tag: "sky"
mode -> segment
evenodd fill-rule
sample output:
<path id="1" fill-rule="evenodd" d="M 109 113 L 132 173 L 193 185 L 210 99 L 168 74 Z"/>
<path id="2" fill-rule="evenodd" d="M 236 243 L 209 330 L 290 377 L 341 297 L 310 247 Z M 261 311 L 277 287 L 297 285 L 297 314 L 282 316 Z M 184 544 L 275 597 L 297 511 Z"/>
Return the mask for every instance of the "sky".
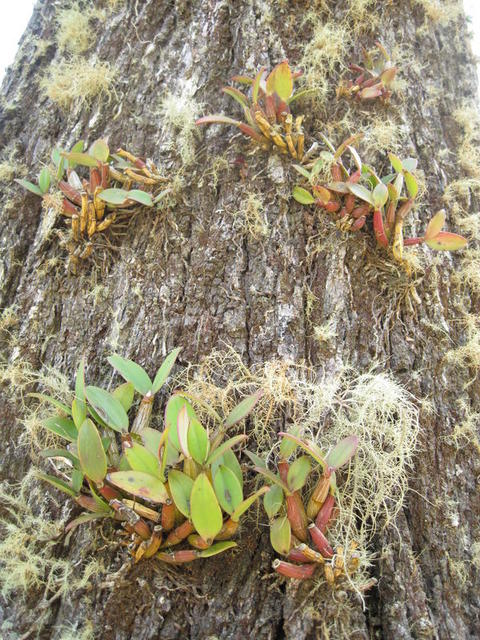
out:
<path id="1" fill-rule="evenodd" d="M 35 0 L 14 0 L 9 12 L 4 14 L 3 18 L 0 22 L 0 83 L 3 78 L 6 67 L 12 64 L 18 46 L 18 42 L 27 25 L 30 18 Z M 480 60 L 480 4 L 479 0 L 464 0 L 465 9 L 467 14 L 471 19 L 470 28 L 474 36 L 472 46 L 475 54 Z"/>

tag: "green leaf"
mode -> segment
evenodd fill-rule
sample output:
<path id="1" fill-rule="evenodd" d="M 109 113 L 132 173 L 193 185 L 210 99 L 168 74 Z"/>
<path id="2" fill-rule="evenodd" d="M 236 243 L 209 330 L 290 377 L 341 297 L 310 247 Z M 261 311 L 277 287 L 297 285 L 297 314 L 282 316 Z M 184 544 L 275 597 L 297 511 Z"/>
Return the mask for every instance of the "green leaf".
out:
<path id="1" fill-rule="evenodd" d="M 418 164 L 418 160 L 410 157 L 405 159 L 402 162 L 403 170 L 412 173 L 416 170 Z"/>
<path id="2" fill-rule="evenodd" d="M 381 178 L 381 182 L 386 185 L 389 185 L 392 181 L 398 177 L 396 173 L 391 173 L 386 175 Z"/>
<path id="3" fill-rule="evenodd" d="M 335 471 L 347 463 L 353 456 L 358 448 L 359 440 L 357 436 L 352 435 L 345 438 L 338 442 L 332 450 L 327 456 L 326 459 L 327 465 Z"/>
<path id="4" fill-rule="evenodd" d="M 160 479 L 161 479 L 160 470 L 159 458 L 145 447 L 137 443 L 133 443 L 131 447 L 125 447 L 124 454 L 128 462 L 131 469 L 137 471 L 142 471 L 150 474 Z"/>
<path id="5" fill-rule="evenodd" d="M 388 153 L 388 156 L 390 161 L 393 168 L 397 173 L 401 174 L 403 170 L 403 165 L 401 160 L 397 156 L 392 153 Z"/>
<path id="6" fill-rule="evenodd" d="M 81 152 L 74 151 L 70 152 L 62 152 L 63 157 L 65 157 L 69 162 L 70 168 L 74 168 L 71 165 L 72 162 L 74 166 L 78 164 L 79 165 L 89 167 L 97 167 L 99 163 L 95 158 L 88 154 Z"/>
<path id="7" fill-rule="evenodd" d="M 79 462 L 78 458 L 74 456 L 71 452 L 65 449 L 57 448 L 48 448 L 40 452 L 40 456 L 43 458 L 48 458 L 61 457 L 66 459 L 72 462 L 74 466 L 77 466 Z"/>
<path id="8" fill-rule="evenodd" d="M 75 398 L 74 403 L 76 403 L 75 411 L 77 412 L 77 418 L 80 423 L 79 425 L 76 423 L 79 428 L 86 418 L 87 414 L 87 409 L 85 399 L 85 387 L 84 370 L 85 366 L 84 363 L 84 359 L 82 358 L 79 364 L 76 375 L 75 386 Z M 73 402 L 72 404 L 72 415 L 73 413 Z M 83 415 L 83 421 L 81 418 Z"/>
<path id="9" fill-rule="evenodd" d="M 41 171 L 39 175 L 38 182 L 39 187 L 42 193 L 43 194 L 47 192 L 49 188 L 51 180 L 51 176 L 49 171 L 47 167 L 44 167 Z"/>
<path id="10" fill-rule="evenodd" d="M 311 464 L 309 458 L 306 456 L 302 456 L 294 461 L 288 470 L 287 481 L 287 485 L 292 492 L 299 490 L 303 487 L 311 470 Z"/>
<path id="11" fill-rule="evenodd" d="M 301 165 L 293 164 L 293 168 L 304 177 L 309 181 L 311 180 L 312 174 L 306 169 L 302 166 Z M 313 170 L 312 168 L 312 172 L 313 174 Z"/>
<path id="12" fill-rule="evenodd" d="M 26 180 L 22 179 L 15 179 L 14 181 L 18 183 L 21 186 L 33 193 L 37 195 L 41 196 L 43 195 L 42 191 L 40 187 Z"/>
<path id="13" fill-rule="evenodd" d="M 247 98 L 242 92 L 235 88 L 231 87 L 223 87 L 222 90 L 226 95 L 228 95 L 234 99 L 240 104 L 244 107 L 249 107 L 249 103 Z"/>
<path id="14" fill-rule="evenodd" d="M 210 454 L 206 462 L 207 466 L 211 465 L 218 457 L 224 454 L 227 450 L 231 449 L 239 443 L 244 441 L 248 437 L 245 435 L 238 435 L 228 440 L 223 443 L 212 452 Z"/>
<path id="15" fill-rule="evenodd" d="M 238 480 L 241 486 L 243 487 L 243 475 L 241 467 L 239 462 L 232 450 L 227 450 L 224 454 L 216 459 L 211 466 L 212 476 L 215 476 L 216 471 L 221 464 L 227 467 L 234 473 Z"/>
<path id="16" fill-rule="evenodd" d="M 294 94 L 285 101 L 289 105 L 293 102 L 307 95 L 312 95 L 318 92 L 318 89 L 304 89 L 294 93 Z"/>
<path id="17" fill-rule="evenodd" d="M 178 438 L 177 425 L 178 415 L 183 406 L 187 406 L 187 413 L 190 420 L 194 419 L 198 419 L 192 406 L 183 396 L 174 394 L 170 398 L 167 403 L 165 411 L 165 429 L 169 428 L 169 440 L 177 451 L 180 451 L 180 444 Z"/>
<path id="18" fill-rule="evenodd" d="M 443 227 L 446 219 L 446 215 L 444 210 L 440 210 L 435 214 L 429 222 L 426 230 L 424 236 L 425 241 L 430 240 L 436 237 Z"/>
<path id="19" fill-rule="evenodd" d="M 65 528 L 65 533 L 71 532 L 75 529 L 82 524 L 96 520 L 108 517 L 110 516 L 110 513 L 102 512 L 100 513 L 83 513 L 73 520 L 68 523 Z"/>
<path id="20" fill-rule="evenodd" d="M 299 186 L 294 186 L 292 193 L 293 198 L 298 202 L 305 205 L 310 205 L 315 203 L 315 198 L 310 192 L 303 188 Z"/>
<path id="21" fill-rule="evenodd" d="M 51 153 L 51 157 L 52 161 L 57 169 L 62 159 L 63 159 L 61 155 L 60 150 L 59 148 L 54 148 Z"/>
<path id="22" fill-rule="evenodd" d="M 374 206 L 374 201 L 372 193 L 367 189 L 361 185 L 357 184 L 348 183 L 347 186 L 349 191 L 354 195 L 360 199 Z"/>
<path id="23" fill-rule="evenodd" d="M 145 395 L 152 390 L 152 383 L 149 377 L 143 368 L 139 365 L 131 360 L 122 357 L 118 355 L 112 355 L 107 359 L 111 366 L 115 368 L 126 381 L 132 383 L 138 393 Z"/>
<path id="24" fill-rule="evenodd" d="M 196 530 L 203 539 L 209 544 L 220 531 L 223 525 L 222 513 L 210 481 L 205 473 L 200 473 L 195 480 L 192 488 L 190 505 L 191 509 L 191 519 Z"/>
<path id="25" fill-rule="evenodd" d="M 256 467 L 262 468 L 266 468 L 266 462 L 256 454 L 246 449 L 245 448 L 244 452 L 247 456 L 253 463 Z"/>
<path id="26" fill-rule="evenodd" d="M 213 480 L 214 489 L 219 503 L 225 512 L 231 515 L 243 500 L 243 494 L 242 487 L 234 473 L 230 469 L 223 465 L 220 465 L 215 474 Z"/>
<path id="27" fill-rule="evenodd" d="M 274 473 L 265 467 L 254 467 L 254 470 L 262 475 L 273 484 L 274 484 L 282 488 L 282 489 L 286 494 L 290 496 L 291 492 L 288 486 L 282 480 L 279 475 Z"/>
<path id="28" fill-rule="evenodd" d="M 135 389 L 133 384 L 129 382 L 125 382 L 114 389 L 112 394 L 121 404 L 127 413 L 131 407 L 133 403 Z"/>
<path id="29" fill-rule="evenodd" d="M 229 414 L 226 419 L 224 424 L 227 429 L 242 420 L 249 415 L 258 401 L 262 396 L 264 392 L 261 388 L 260 390 L 248 396 L 241 401 Z"/>
<path id="30" fill-rule="evenodd" d="M 153 393 L 157 393 L 163 385 L 167 379 L 170 373 L 181 350 L 181 346 L 171 351 L 165 359 L 158 371 L 153 382 L 153 387 L 152 389 Z"/>
<path id="31" fill-rule="evenodd" d="M 278 512 L 282 506 L 284 500 L 284 496 L 282 488 L 277 485 L 272 485 L 267 493 L 265 493 L 263 500 L 264 507 L 266 512 L 269 519 L 272 519 Z"/>
<path id="32" fill-rule="evenodd" d="M 110 204 L 117 205 L 121 205 L 125 204 L 128 199 L 128 193 L 126 190 L 118 188 L 109 188 L 105 189 L 98 194 L 98 197 L 104 201 Z"/>
<path id="33" fill-rule="evenodd" d="M 51 404 L 60 410 L 69 415 L 72 413 L 70 407 L 63 403 L 50 396 L 40 393 L 33 392 L 28 394 L 29 397 L 33 397 Z"/>
<path id="34" fill-rule="evenodd" d="M 310 455 L 325 469 L 326 464 L 325 457 L 323 453 L 315 443 L 311 441 L 301 439 L 297 437 L 290 433 L 280 432 L 279 431 L 279 435 L 291 440 L 304 449 Z"/>
<path id="35" fill-rule="evenodd" d="M 153 199 L 151 194 L 146 192 L 139 189 L 135 189 L 128 191 L 128 198 L 143 205 L 151 207 L 153 204 Z"/>
<path id="36" fill-rule="evenodd" d="M 448 232 L 444 232 L 440 231 L 434 238 L 425 241 L 428 246 L 432 249 L 437 250 L 445 250 L 452 251 L 460 249 L 466 246 L 467 242 L 467 239 L 457 234 Z"/>
<path id="37" fill-rule="evenodd" d="M 68 495 L 72 497 L 76 497 L 77 493 L 65 482 L 53 476 L 39 472 L 36 472 L 36 476 L 40 479 L 46 481 L 57 489 L 62 491 Z"/>
<path id="38" fill-rule="evenodd" d="M 119 471 L 108 474 L 107 479 L 111 484 L 133 495 L 154 503 L 165 503 L 170 499 L 164 483 L 157 478 L 145 472 L 130 470 L 128 471 Z"/>
<path id="39" fill-rule="evenodd" d="M 275 551 L 282 555 L 288 555 L 291 545 L 291 527 L 287 516 L 274 519 L 270 526 L 270 542 Z"/>
<path id="40" fill-rule="evenodd" d="M 108 426 L 116 431 L 126 433 L 129 425 L 128 417 L 120 401 L 108 392 L 100 388 L 93 386 L 87 386 L 85 391 L 88 401 L 99 415 L 105 422 Z"/>
<path id="41" fill-rule="evenodd" d="M 173 469 L 169 471 L 168 478 L 168 484 L 172 498 L 177 508 L 186 518 L 190 518 L 190 502 L 193 485 L 193 480 L 186 474 L 178 470 Z"/>
<path id="42" fill-rule="evenodd" d="M 156 429 L 150 427 L 146 427 L 146 428 L 142 430 L 141 435 L 142 440 L 145 447 L 158 458 L 159 454 L 160 445 L 162 438 L 162 432 Z"/>
<path id="43" fill-rule="evenodd" d="M 106 501 L 101 497 L 97 493 L 94 486 L 89 480 L 89 486 L 90 492 L 96 504 L 96 508 L 93 510 L 96 512 L 112 513 L 112 509 Z"/>
<path id="44" fill-rule="evenodd" d="M 218 554 L 237 546 L 236 542 L 230 541 L 221 541 L 212 545 L 208 548 L 198 552 L 198 556 L 202 558 L 207 558 Z"/>
<path id="45" fill-rule="evenodd" d="M 98 484 L 102 482 L 106 475 L 107 471 L 107 461 L 100 436 L 96 427 L 90 419 L 86 419 L 80 428 L 77 442 L 78 454 L 82 471 L 89 479 Z"/>
<path id="46" fill-rule="evenodd" d="M 411 198 L 415 198 L 418 192 L 418 184 L 415 178 L 412 174 L 408 172 L 404 172 L 404 178 L 406 187 L 409 194 Z"/>
<path id="47" fill-rule="evenodd" d="M 209 446 L 209 442 L 207 433 L 203 426 L 196 420 L 191 420 L 187 435 L 188 450 L 192 458 L 199 464 L 203 464 L 208 456 Z"/>
<path id="48" fill-rule="evenodd" d="M 261 67 L 256 76 L 253 82 L 252 87 L 252 100 L 254 105 L 257 103 L 260 86 L 262 79 L 263 76 L 266 70 L 265 67 Z"/>
<path id="49" fill-rule="evenodd" d="M 257 491 L 251 495 L 238 505 L 234 511 L 231 516 L 231 521 L 238 522 L 240 518 L 243 514 L 261 495 L 265 494 L 268 490 L 268 486 L 263 486 Z"/>
<path id="50" fill-rule="evenodd" d="M 288 459 L 293 453 L 297 447 L 297 444 L 291 440 L 287 438 L 282 438 L 280 445 L 279 452 L 280 458 L 284 459 Z M 295 426 L 290 429 L 289 433 L 298 437 L 301 431 L 299 426 Z"/>
<path id="51" fill-rule="evenodd" d="M 351 191 L 350 190 L 351 183 L 347 183 L 339 181 L 334 181 L 336 182 L 330 182 L 325 186 L 329 189 L 327 190 L 333 191 L 337 193 L 347 194 Z"/>
<path id="52" fill-rule="evenodd" d="M 42 421 L 42 425 L 50 431 L 63 438 L 73 442 L 77 441 L 78 432 L 73 421 L 71 419 L 58 416 L 55 416 Z"/>
<path id="53" fill-rule="evenodd" d="M 83 484 L 84 479 L 84 475 L 80 469 L 74 469 L 72 473 L 71 482 L 72 489 L 77 493 L 79 493 Z"/>
<path id="54" fill-rule="evenodd" d="M 77 429 L 79 429 L 85 420 L 87 416 L 86 404 L 81 402 L 76 399 L 74 399 L 72 403 L 72 414 L 73 420 Z"/>
<path id="55" fill-rule="evenodd" d="M 380 208 L 384 206 L 388 199 L 388 189 L 386 185 L 381 182 L 375 186 L 372 194 L 373 202 L 375 208 Z"/>
<path id="56" fill-rule="evenodd" d="M 90 156 L 103 163 L 106 163 L 109 157 L 110 153 L 109 147 L 107 143 L 104 139 L 99 139 L 94 141 L 90 147 L 88 152 Z"/>
<path id="57" fill-rule="evenodd" d="M 287 61 L 284 61 L 277 65 L 272 71 L 267 81 L 267 93 L 269 93 L 269 78 L 273 76 L 273 80 L 271 83 L 273 91 L 278 95 L 281 100 L 285 101 L 292 95 L 293 89 L 293 79 L 291 70 Z"/>

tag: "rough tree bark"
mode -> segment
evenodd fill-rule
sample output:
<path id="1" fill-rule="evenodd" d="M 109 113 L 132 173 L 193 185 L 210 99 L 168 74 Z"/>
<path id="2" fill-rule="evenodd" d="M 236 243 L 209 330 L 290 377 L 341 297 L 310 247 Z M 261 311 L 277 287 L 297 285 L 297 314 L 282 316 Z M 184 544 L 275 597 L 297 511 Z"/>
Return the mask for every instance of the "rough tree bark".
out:
<path id="1" fill-rule="evenodd" d="M 196 362 L 224 341 L 234 347 L 248 365 L 276 357 L 308 362 L 320 371 L 333 372 L 345 361 L 364 371 L 374 359 L 382 361 L 417 398 L 428 398 L 435 411 L 421 414 L 422 436 L 406 504 L 395 526 L 378 536 L 377 588 L 369 595 L 365 612 L 359 601 L 348 638 L 467 638 L 480 637 L 478 561 L 471 550 L 479 535 L 478 456 L 453 447 L 447 438 L 458 416 L 458 397 L 478 411 L 478 383 L 471 368 L 457 369 L 444 361 L 445 349 L 466 339 L 458 320 L 465 298 L 451 278 L 461 258 L 447 255 L 435 267 L 431 253 L 415 288 L 420 299 L 411 310 L 404 304 L 395 318 L 384 279 L 368 272 L 368 258 L 353 238 L 343 239 L 339 231 L 312 259 L 307 255 L 308 237 L 317 223 L 289 197 L 294 179 L 285 161 L 259 153 L 248 157 L 248 177 L 241 179 L 235 166 L 220 172 L 217 185 L 202 177 L 210 157 L 227 152 L 230 159 L 246 151 L 248 143 L 227 128 L 204 130 L 196 148 L 197 162 L 188 169 L 183 195 L 168 214 L 170 222 L 145 212 L 135 220 L 108 262 L 74 276 L 66 274 L 62 262 L 45 262 L 62 254 L 54 235 L 44 242 L 39 234 L 42 215 L 39 199 L 10 184 L 3 184 L 0 224 L 1 308 L 14 306 L 19 320 L 15 355 L 37 367 L 49 363 L 72 377 L 80 354 L 87 356 L 91 379 L 108 382 L 105 357 L 115 344 L 151 372 L 170 348 L 182 346 L 181 363 Z M 56 144 L 107 136 L 111 142 L 161 161 L 168 170 L 180 165 L 170 129 L 162 129 L 161 101 L 167 91 L 180 96 L 185 89 L 207 107 L 199 115 L 225 110 L 226 102 L 218 90 L 231 75 L 264 65 L 269 67 L 287 56 L 294 67 L 311 35 L 311 23 L 301 24 L 307 10 L 316 10 L 320 19 L 341 20 L 350 3 L 269 0 L 188 2 L 149 0 L 119 2 L 103 23 L 92 23 L 92 53 L 115 66 L 114 94 L 63 112 L 41 93 L 38 80 L 54 58 L 61 57 L 53 43 L 39 49 L 34 38 L 53 42 L 56 13 L 63 3 L 38 0 L 15 63 L 4 81 L 0 129 L 0 146 L 33 171 Z M 259 540 L 250 536 L 232 562 L 213 558 L 208 567 L 185 569 L 193 587 L 181 589 L 155 573 L 154 563 L 144 563 L 108 584 L 95 582 L 72 601 L 54 601 L 41 628 L 34 625 L 39 613 L 35 596 L 2 604 L 0 619 L 11 624 L 5 638 L 61 637 L 54 627 L 91 621 L 97 638 L 301 639 L 326 637 L 321 619 L 331 602 L 319 596 L 315 611 L 295 612 L 303 593 L 290 585 L 281 593 L 262 577 L 268 572 L 272 558 L 266 533 Z M 397 45 L 413 57 L 403 62 L 404 98 L 392 107 L 405 130 L 403 151 L 418 158 L 426 175 L 428 208 L 438 207 L 445 184 L 460 175 L 444 148 L 456 154 L 462 132 L 451 116 L 466 98 L 476 99 L 476 87 L 463 14 L 445 25 L 431 23 L 425 30 L 423 7 L 405 0 L 371 3 L 369 11 L 381 18 L 377 32 L 390 49 Z M 16 405 L 7 386 L 2 403 L 1 479 L 19 479 L 30 464 L 26 450 L 14 448 L 21 428 L 16 422 Z M 243 234 L 232 215 L 250 190 L 263 193 L 270 233 L 261 242 Z M 314 340 L 311 327 L 331 320 L 336 332 L 327 349 Z M 63 553 L 76 563 L 90 533 L 80 531 Z M 375 38 L 361 29 L 352 56 Z M 103 551 L 110 574 L 120 567 L 118 556 Z M 314 107 L 307 107 L 307 135 L 314 135 Z M 326 116 L 337 117 L 335 102 L 329 98 Z M 478 299 L 472 294 L 470 312 L 478 311 Z"/>

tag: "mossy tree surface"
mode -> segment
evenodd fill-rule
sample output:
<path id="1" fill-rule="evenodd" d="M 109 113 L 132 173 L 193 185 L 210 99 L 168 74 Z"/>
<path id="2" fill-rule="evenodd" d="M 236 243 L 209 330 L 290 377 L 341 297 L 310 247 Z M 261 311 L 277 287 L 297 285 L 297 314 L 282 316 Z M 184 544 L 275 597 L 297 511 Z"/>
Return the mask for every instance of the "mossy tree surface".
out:
<path id="1" fill-rule="evenodd" d="M 466 132 L 453 114 L 477 95 L 464 15 L 455 4 L 431 18 L 433 2 L 324 1 L 166 2 L 151 0 L 105 3 L 105 13 L 89 17 L 92 46 L 73 61 L 109 63 L 113 81 L 99 94 L 61 108 L 45 96 L 41 79 L 65 54 L 57 51 L 55 3 L 40 0 L 4 84 L 0 118 L 0 162 L 28 166 L 33 175 L 58 143 L 70 146 L 77 140 L 108 137 L 110 143 L 153 158 L 176 179 L 177 193 L 160 213 L 143 212 L 118 236 L 109 236 L 113 249 L 97 248 L 93 265 L 67 275 L 56 231 L 65 229 L 60 219 L 49 229 L 39 199 L 7 181 L 2 183 L 0 225 L 0 307 L 15 316 L 2 333 L 4 357 L 9 362 L 53 365 L 72 379 L 81 355 L 87 359 L 89 380 L 109 384 L 107 357 L 114 349 L 154 372 L 168 350 L 181 345 L 180 364 L 196 362 L 223 343 L 233 346 L 249 366 L 274 358 L 304 361 L 329 377 L 346 362 L 365 372 L 377 360 L 422 401 L 420 446 L 404 507 L 393 527 L 376 534 L 378 586 L 367 595 L 365 611 L 358 599 L 340 624 L 342 595 L 321 590 L 304 606 L 309 584 L 280 586 L 268 577 L 273 556 L 266 532 L 243 530 L 239 553 L 160 575 L 153 560 L 121 573 L 122 555 L 102 540 L 94 526 L 75 531 L 68 547 L 56 546 L 57 555 L 85 565 L 85 552 L 103 554 L 107 572 L 68 596 L 62 594 L 43 607 L 38 590 L 0 604 L 2 636 L 11 640 L 22 637 L 181 638 L 257 639 L 350 637 L 467 639 L 480 635 L 478 452 L 479 383 L 476 377 L 478 358 L 445 357 L 472 339 L 471 317 L 479 312 L 478 288 L 454 278 L 468 256 L 423 254 L 423 264 L 411 281 L 379 255 L 363 235 L 342 236 L 331 222 L 309 212 L 289 197 L 296 177 L 286 158 L 256 151 L 231 128 L 211 128 L 192 133 L 189 118 L 233 109 L 219 90 L 231 76 L 269 67 L 287 57 L 295 68 L 320 24 L 348 36 L 347 44 L 329 42 L 344 64 L 359 60 L 361 43 L 370 47 L 378 36 L 400 59 L 402 85 L 389 106 L 337 103 L 333 94 L 340 67 L 322 65 L 329 73 L 328 95 L 318 102 L 303 102 L 306 134 L 311 140 L 324 122 L 339 145 L 348 121 L 366 131 L 367 163 L 385 161 L 372 138 L 373 129 L 385 136 L 377 118 L 383 114 L 397 150 L 418 157 L 428 190 L 414 218 L 417 230 L 441 204 L 446 185 L 465 176 L 477 180 L 479 168 L 456 160 Z M 22 428 L 16 421 L 19 399 L 7 385 L 2 390 L 1 480 L 20 480 L 30 465 L 29 450 L 20 443 Z M 243 210 L 255 193 L 261 206 L 262 233 L 249 234 Z M 187 112 L 176 116 L 164 101 L 173 94 Z M 65 501 L 57 496 L 59 516 Z M 457 223 L 450 214 L 449 230 Z"/>

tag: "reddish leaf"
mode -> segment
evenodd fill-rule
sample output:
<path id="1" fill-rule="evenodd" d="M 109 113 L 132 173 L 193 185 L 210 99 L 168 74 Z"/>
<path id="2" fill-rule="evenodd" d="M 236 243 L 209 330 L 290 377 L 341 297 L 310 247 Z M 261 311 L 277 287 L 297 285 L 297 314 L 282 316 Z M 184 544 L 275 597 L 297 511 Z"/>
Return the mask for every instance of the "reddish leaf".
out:
<path id="1" fill-rule="evenodd" d="M 448 232 L 440 232 L 432 239 L 426 240 L 426 244 L 432 249 L 437 250 L 447 250 L 452 251 L 460 249 L 464 247 L 467 243 L 467 239 L 457 234 L 452 233 Z"/>

